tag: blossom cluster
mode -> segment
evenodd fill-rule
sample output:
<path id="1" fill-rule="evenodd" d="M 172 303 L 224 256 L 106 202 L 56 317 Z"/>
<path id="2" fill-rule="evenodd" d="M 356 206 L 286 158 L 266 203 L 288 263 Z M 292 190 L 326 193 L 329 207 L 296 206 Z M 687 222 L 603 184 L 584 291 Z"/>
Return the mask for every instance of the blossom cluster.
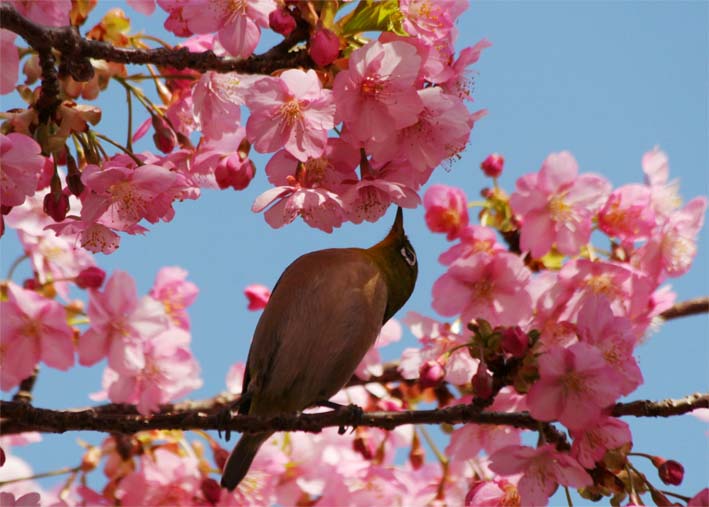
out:
<path id="1" fill-rule="evenodd" d="M 245 58 L 252 56 L 264 27 L 286 36 L 298 25 L 309 25 L 311 36 L 305 45 L 314 67 L 283 69 L 270 75 L 206 72 L 160 68 L 170 78 L 155 81 L 162 104 L 154 103 L 129 80 L 124 64 L 96 64 L 92 80 L 79 83 L 69 76 L 61 78 L 61 102 L 49 122 L 49 135 L 38 135 L 41 130 L 31 87 L 40 75 L 36 54 L 23 66 L 27 84 L 16 86 L 19 61 L 9 58 L 1 92 L 21 91 L 30 107 L 2 114 L 3 177 L 1 184 L 3 215 L 45 185 L 43 178 L 55 178 L 45 201 L 45 212 L 57 222 L 51 226 L 58 236 L 75 241 L 90 252 L 112 253 L 120 245 L 119 233 L 138 234 L 146 233 L 145 222 L 171 221 L 174 201 L 198 198 L 203 188 L 245 189 L 257 170 L 248 156 L 252 148 L 271 157 L 264 169 L 272 186 L 253 202 L 253 212 L 265 211 L 266 222 L 277 228 L 301 216 L 308 225 L 330 232 L 344 222 L 378 221 L 391 203 L 410 208 L 419 205 L 418 191 L 436 167 L 465 149 L 473 124 L 485 111 L 469 112 L 465 102 L 472 101 L 467 70 L 490 43 L 484 40 L 455 56 L 456 19 L 467 6 L 466 0 L 437 3 L 409 1 L 373 5 L 336 20 L 327 12 L 334 6 L 279 5 L 274 0 L 160 2 L 156 3 L 168 13 L 165 28 L 186 39 L 181 46 L 195 52 L 210 50 L 218 55 Z M 134 143 L 151 130 L 158 153 L 134 153 L 129 144 L 120 155 L 107 156 L 94 127 L 100 120 L 100 108 L 75 102 L 80 99 L 92 100 L 114 79 L 145 107 L 149 116 L 130 137 Z M 89 13 L 68 2 L 58 2 L 46 12 L 15 1 L 13 7 L 31 20 L 52 26 L 83 23 Z M 120 9 L 112 9 L 89 33 L 89 37 L 119 46 L 144 47 L 129 35 L 130 21 Z M 399 20 L 395 31 L 369 24 L 384 14 Z M 3 29 L 2 53 L 16 53 L 14 36 Z M 128 2 L 141 13 L 153 13 L 155 2 Z M 360 34 L 369 30 L 382 31 L 380 38 L 363 44 Z M 56 166 L 67 166 L 67 182 L 60 182 Z M 68 197 L 74 194 L 80 207 Z M 73 155 L 70 140 L 77 146 Z"/>

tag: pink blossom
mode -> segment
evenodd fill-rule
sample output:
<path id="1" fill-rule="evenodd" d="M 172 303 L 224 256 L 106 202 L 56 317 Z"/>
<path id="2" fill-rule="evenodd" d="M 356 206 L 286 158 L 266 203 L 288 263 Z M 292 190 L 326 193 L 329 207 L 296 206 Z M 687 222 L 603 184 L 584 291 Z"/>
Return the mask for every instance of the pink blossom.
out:
<path id="1" fill-rule="evenodd" d="M 505 249 L 497 240 L 497 236 L 494 229 L 488 227 L 473 225 L 468 225 L 460 230 L 458 237 L 459 242 L 446 251 L 439 256 L 439 262 L 445 265 L 449 265 L 458 259 L 468 257 L 483 252 L 490 254 L 505 251 Z"/>
<path id="2" fill-rule="evenodd" d="M 31 20 L 42 25 L 57 27 L 69 25 L 70 23 L 69 14 L 72 8 L 71 0 L 54 0 L 50 2 L 41 2 L 22 0 L 11 0 L 8 2 L 12 4 L 19 13 Z"/>
<path id="3" fill-rule="evenodd" d="M 247 58 L 252 54 L 257 45 L 260 38 L 260 27 L 268 27 L 268 15 L 276 8 L 275 0 L 246 0 L 236 3 L 230 0 L 192 0 L 182 7 L 181 19 L 185 20 L 190 31 L 194 33 L 210 33 L 218 30 L 217 38 L 226 51 L 234 57 Z"/>
<path id="4" fill-rule="evenodd" d="M 425 219 L 430 230 L 434 232 L 442 232 L 447 233 L 447 239 L 451 240 L 457 237 L 462 229 L 468 225 L 469 218 L 467 208 L 468 201 L 466 196 L 462 189 L 439 184 L 431 186 L 425 193 L 423 203 L 426 210 Z"/>
<path id="5" fill-rule="evenodd" d="M 91 252 L 109 254 L 115 251 L 120 246 L 120 237 L 107 226 L 90 219 L 86 220 L 80 219 L 76 220 L 66 221 L 62 223 L 49 225 L 47 228 L 55 231 L 57 235 L 76 237 L 81 246 Z M 140 226 L 136 225 L 129 229 L 133 233 L 142 233 L 147 230 Z"/>
<path id="6" fill-rule="evenodd" d="M 645 182 L 650 188 L 654 210 L 656 214 L 659 218 L 667 218 L 674 211 L 680 207 L 682 201 L 679 195 L 679 183 L 677 179 L 669 183 L 669 164 L 667 155 L 657 146 L 642 155 L 642 169 L 645 174 Z"/>
<path id="7" fill-rule="evenodd" d="M 74 365 L 74 357 L 73 332 L 66 322 L 67 317 L 64 308 L 57 302 L 46 298 L 33 291 L 26 290 L 9 281 L 7 288 L 7 301 L 0 302 L 0 312 L 2 316 L 0 328 L 0 361 L 2 365 L 0 376 L 0 388 L 8 390 L 16 386 L 25 378 L 31 375 L 36 364 L 42 361 L 50 367 L 62 370 L 67 370 Z"/>
<path id="8" fill-rule="evenodd" d="M 380 143 L 389 137 L 394 129 L 400 129 L 416 123 L 423 105 L 419 96 L 413 86 L 417 78 L 421 61 L 414 46 L 403 41 L 396 41 L 389 43 L 371 42 L 350 54 L 349 68 L 338 73 L 333 86 L 334 99 L 337 105 L 335 124 L 343 121 L 354 137 L 362 141 L 373 140 Z"/>
<path id="9" fill-rule="evenodd" d="M 153 452 L 143 454 L 140 460 L 140 468 L 129 474 L 119 482 L 115 493 L 122 505 L 193 505 L 201 483 L 201 476 L 198 459 L 193 455 L 181 455 L 166 448 L 156 448 Z"/>
<path id="10" fill-rule="evenodd" d="M 16 34 L 8 30 L 0 29 L 0 59 L 3 63 L 3 71 L 0 77 L 0 94 L 6 94 L 14 91 L 18 79 L 19 69 L 19 60 L 18 49 L 14 43 Z"/>
<path id="11" fill-rule="evenodd" d="M 460 347 L 470 340 L 461 333 L 458 325 L 452 326 L 447 323 L 443 323 L 410 311 L 403 320 L 413 335 L 421 342 L 422 348 L 408 348 L 403 351 L 398 370 L 405 379 L 418 379 L 421 365 L 430 360 L 436 361 L 445 368 L 445 381 L 455 385 L 461 385 L 468 384 L 471 377 L 478 367 L 478 361 L 472 358 L 466 347 Z"/>
<path id="12" fill-rule="evenodd" d="M 504 157 L 498 153 L 494 153 L 489 155 L 481 164 L 481 169 L 485 175 L 492 178 L 496 178 L 500 176 L 503 170 L 504 164 Z"/>
<path id="13" fill-rule="evenodd" d="M 348 219 L 353 223 L 358 224 L 365 220 L 372 222 L 378 221 L 386 212 L 392 202 L 403 208 L 414 208 L 420 203 L 420 199 L 415 190 L 404 182 L 398 179 L 396 174 L 385 169 L 380 171 L 372 171 L 357 183 L 352 184 L 343 196 L 344 206 L 346 210 Z"/>
<path id="14" fill-rule="evenodd" d="M 610 184 L 600 176 L 589 174 L 578 175 L 578 166 L 572 155 L 568 152 L 550 154 L 542 165 L 539 173 L 528 174 L 517 180 L 517 190 L 510 196 L 510 204 L 515 212 L 522 220 L 520 244 L 522 251 L 530 251 L 533 257 L 537 258 L 543 256 L 555 245 L 559 252 L 569 255 L 575 255 L 590 238 L 593 217 L 598 208 L 603 204 L 610 190 Z"/>
<path id="15" fill-rule="evenodd" d="M 46 159 L 41 154 L 41 146 L 29 136 L 17 133 L 11 133 L 7 135 L 0 134 L 0 162 L 2 166 L 0 173 L 0 205 L 9 207 L 21 205 L 25 200 L 25 198 L 34 194 L 37 188 L 40 174 L 44 167 Z"/>
<path id="16" fill-rule="evenodd" d="M 583 342 L 578 342 L 567 348 L 551 347 L 539 358 L 539 367 L 540 379 L 533 384 L 527 395 L 530 414 L 536 419 L 546 421 L 559 420 L 570 429 L 577 430 L 584 429 L 595 423 L 600 417 L 603 409 L 617 400 L 621 393 L 619 374 L 608 365 L 601 352 L 595 347 Z"/>
<path id="17" fill-rule="evenodd" d="M 255 311 L 263 309 L 270 298 L 271 292 L 269 288 L 263 285 L 257 284 L 251 284 L 244 289 L 244 293 L 248 300 L 248 305 L 247 309 L 251 311 Z"/>
<path id="18" fill-rule="evenodd" d="M 165 267 L 160 269 L 156 277 L 154 284 L 149 293 L 152 298 L 162 303 L 166 314 L 174 325 L 185 330 L 190 330 L 190 319 L 185 309 L 193 304 L 199 292 L 199 290 L 195 284 L 186 280 L 188 272 L 180 267 Z"/>
<path id="19" fill-rule="evenodd" d="M 20 499 L 24 496 L 26 501 L 33 501 L 36 497 L 37 492 L 46 499 L 46 494 L 35 480 L 30 479 L 11 482 L 3 485 L 0 500 L 0 505 L 5 506 L 6 502 L 11 506 L 10 497 L 14 495 L 14 499 Z M 27 462 L 11 453 L 8 453 L 5 462 L 0 468 L 0 482 L 9 481 L 13 479 L 24 479 L 34 477 L 36 473 Z M 22 507 L 35 507 L 37 504 L 30 503 Z"/>
<path id="20" fill-rule="evenodd" d="M 309 160 L 303 164 L 284 150 L 280 151 L 273 156 L 265 168 L 270 182 L 277 186 L 258 196 L 252 207 L 252 211 L 259 212 L 270 206 L 265 215 L 266 220 L 272 227 L 277 228 L 291 222 L 299 215 L 310 225 L 328 232 L 341 225 L 345 217 L 342 199 L 336 192 L 341 190 L 345 181 L 357 178 L 354 170 L 359 159 L 357 151 L 342 141 L 331 139 L 328 143 L 323 157 Z"/>
<path id="21" fill-rule="evenodd" d="M 520 498 L 520 505 L 544 506 L 548 504 L 548 498 L 553 494 L 558 484 L 579 488 L 592 485 L 593 481 L 591 477 L 576 460 L 567 454 L 557 451 L 551 443 L 535 448 L 520 446 L 511 446 L 500 449 L 491 456 L 490 470 L 503 475 L 523 473 L 517 485 Z"/>
<path id="22" fill-rule="evenodd" d="M 473 459 L 483 450 L 489 455 L 501 448 L 520 443 L 521 430 L 505 425 L 489 425 L 465 424 L 451 433 L 450 441 L 444 452 L 453 461 L 464 461 Z M 524 398 L 509 387 L 504 387 L 497 395 L 489 410 L 496 412 L 518 412 L 526 409 Z M 457 404 L 471 401 L 469 399 L 457 400 Z"/>
<path id="23" fill-rule="evenodd" d="M 616 449 L 624 445 L 632 443 L 632 436 L 628 424 L 616 418 L 610 417 L 603 417 L 594 425 L 584 430 L 576 431 L 571 431 L 573 442 L 571 453 L 579 462 L 583 466 L 588 469 L 593 469 L 595 464 L 603 458 L 607 450 Z"/>
<path id="24" fill-rule="evenodd" d="M 131 276 L 121 271 L 115 271 L 108 281 L 103 291 L 90 290 L 88 312 L 90 328 L 80 336 L 78 348 L 80 364 L 89 367 L 108 355 L 108 365 L 121 374 L 143 369 L 145 364 L 142 342 L 167 328 L 169 321 L 162 304 L 148 296 L 138 301 L 135 283 Z"/>
<path id="25" fill-rule="evenodd" d="M 689 507 L 703 507 L 709 505 L 709 488 L 704 488 L 693 497 L 689 501 L 687 505 Z"/>
<path id="26" fill-rule="evenodd" d="M 451 316 L 461 314 L 461 319 L 466 323 L 474 319 L 485 319 L 493 325 L 521 325 L 531 316 L 531 296 L 526 286 L 532 274 L 517 255 L 505 253 L 493 255 L 479 253 L 472 256 L 458 259 L 450 265 L 448 271 L 433 284 L 433 308 L 442 315 Z"/>
<path id="27" fill-rule="evenodd" d="M 453 29 L 456 18 L 468 8 L 468 0 L 401 0 L 400 9 L 403 16 L 403 27 L 409 35 L 423 38 L 426 42 L 431 43 L 437 42 L 448 37 Z"/>
<path id="28" fill-rule="evenodd" d="M 397 131 L 385 139 L 368 141 L 366 145 L 369 151 L 379 163 L 395 159 L 405 159 L 412 169 L 421 172 L 434 168 L 447 159 L 454 157 L 465 148 L 476 117 L 468 112 L 462 100 L 456 96 L 445 94 L 440 87 L 429 87 L 418 91 L 423 107 L 416 122 Z"/>
<path id="29" fill-rule="evenodd" d="M 16 497 L 13 493 L 2 491 L 4 492 L 0 492 L 0 504 L 4 507 L 40 507 L 41 495 L 36 492 L 32 492 Z"/>
<path id="30" fill-rule="evenodd" d="M 247 98 L 247 104 L 251 112 L 246 128 L 248 138 L 257 151 L 264 153 L 274 152 L 283 148 L 300 161 L 320 157 L 324 152 L 328 136 L 328 130 L 334 127 L 333 118 L 336 110 L 331 91 L 323 89 L 317 74 L 312 70 L 305 72 L 295 69 L 285 70 L 278 78 L 263 78 L 254 83 Z"/>
<path id="31" fill-rule="evenodd" d="M 203 135 L 208 139 L 219 139 L 222 135 L 236 130 L 240 127 L 241 113 L 241 107 L 245 102 L 245 97 L 248 90 L 257 80 L 254 76 L 226 73 L 208 72 L 203 74 L 193 89 L 192 97 L 194 116 L 198 119 Z"/>
<path id="32" fill-rule="evenodd" d="M 515 506 L 521 505 L 518 490 L 515 483 L 503 478 L 494 478 L 493 480 L 479 481 L 474 482 L 471 488 L 465 498 L 465 507 L 492 507 Z"/>
<path id="33" fill-rule="evenodd" d="M 189 348 L 190 334 L 181 328 L 171 327 L 148 339 L 138 343 L 143 365 L 120 373 L 108 368 L 104 375 L 103 384 L 107 391 L 108 397 L 113 403 L 135 403 L 140 414 L 147 415 L 158 411 L 160 405 L 174 400 L 202 386 L 202 381 L 199 377 L 199 367 Z"/>
<path id="34" fill-rule="evenodd" d="M 335 61 L 339 55 L 340 49 L 340 39 L 334 32 L 323 27 L 318 27 L 310 37 L 310 55 L 312 59 L 318 66 L 323 67 L 328 65 Z"/>
<path id="35" fill-rule="evenodd" d="M 585 259 L 576 259 L 565 264 L 559 273 L 559 285 L 553 289 L 560 301 L 565 301 L 565 306 L 562 313 L 556 316 L 561 320 L 574 321 L 580 310 L 588 300 L 601 296 L 605 297 L 611 305 L 612 312 L 618 316 L 624 316 L 630 319 L 633 323 L 645 321 L 647 314 L 651 309 L 650 304 L 652 292 L 656 286 L 656 282 L 645 274 L 627 265 L 611 261 L 592 261 Z"/>
<path id="36" fill-rule="evenodd" d="M 614 369 L 618 375 L 620 381 L 619 388 L 622 395 L 626 395 L 635 390 L 644 380 L 638 364 L 633 355 L 634 348 L 637 342 L 636 335 L 631 322 L 627 318 L 614 316 L 609 303 L 603 296 L 589 298 L 579 312 L 577 326 L 579 339 L 594 346 L 600 350 L 608 365 Z"/>
<path id="37" fill-rule="evenodd" d="M 697 236 L 703 225 L 708 200 L 704 197 L 696 197 L 686 204 L 684 208 L 671 213 L 662 226 L 655 230 L 648 242 L 639 249 L 631 259 L 631 263 L 652 276 L 661 280 L 666 276 L 675 277 L 685 274 L 691 266 L 697 251 Z"/>
<path id="38" fill-rule="evenodd" d="M 598 214 L 598 220 L 599 228 L 609 236 L 618 238 L 624 241 L 634 241 L 647 238 L 651 233 L 655 225 L 655 216 L 651 201 L 651 191 L 646 185 L 630 184 L 615 189 L 610 195 Z"/>
<path id="39" fill-rule="evenodd" d="M 154 224 L 160 220 L 169 221 L 174 214 L 172 202 L 178 190 L 179 180 L 177 174 L 161 166 L 150 164 L 138 166 L 130 159 L 116 157 L 101 167 L 89 164 L 82 173 L 82 180 L 88 191 L 83 201 L 82 217 L 103 217 L 107 226 L 128 232 L 143 218 Z"/>

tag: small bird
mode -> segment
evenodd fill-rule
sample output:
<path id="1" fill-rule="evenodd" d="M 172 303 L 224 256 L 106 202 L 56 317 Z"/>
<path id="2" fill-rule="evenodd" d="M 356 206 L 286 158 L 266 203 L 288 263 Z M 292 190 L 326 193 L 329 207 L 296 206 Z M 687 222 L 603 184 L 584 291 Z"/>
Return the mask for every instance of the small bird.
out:
<path id="1" fill-rule="evenodd" d="M 238 407 L 238 413 L 265 417 L 297 412 L 318 404 L 323 404 L 345 385 L 368 350 L 374 343 L 382 327 L 408 300 L 414 288 L 418 272 L 416 253 L 404 233 L 402 209 L 398 208 L 393 226 L 384 239 L 368 249 L 352 248 L 320 250 L 303 255 L 286 268 L 277 283 L 256 327 L 248 357 L 244 376 L 242 397 Z M 259 448 L 274 432 L 244 433 L 230 455 L 223 470 L 221 486 L 233 491 L 246 474 Z"/>

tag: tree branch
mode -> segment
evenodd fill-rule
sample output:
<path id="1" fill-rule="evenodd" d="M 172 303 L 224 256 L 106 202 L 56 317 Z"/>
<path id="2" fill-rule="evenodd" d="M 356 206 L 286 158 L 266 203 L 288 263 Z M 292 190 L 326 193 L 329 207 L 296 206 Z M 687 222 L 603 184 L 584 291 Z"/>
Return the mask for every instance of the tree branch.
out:
<path id="1" fill-rule="evenodd" d="M 538 429 L 538 422 L 525 412 L 513 413 L 485 412 L 470 404 L 461 404 L 439 409 L 395 412 L 368 412 L 361 416 L 355 411 L 347 408 L 316 414 L 285 415 L 271 418 L 238 415 L 225 425 L 219 423 L 217 414 L 209 414 L 200 410 L 189 410 L 160 413 L 148 416 L 131 413 L 110 413 L 92 409 L 64 411 L 36 408 L 22 402 L 0 401 L 0 434 L 11 434 L 29 431 L 37 431 L 47 433 L 62 433 L 68 431 L 93 431 L 127 433 L 156 429 L 205 430 L 227 429 L 240 432 L 256 432 L 265 430 L 319 432 L 324 428 L 356 425 L 388 429 L 407 424 L 475 423 L 480 424 L 507 425 L 519 428 Z M 663 417 L 683 414 L 698 408 L 709 408 L 709 394 L 695 394 L 679 400 L 664 400 L 657 402 L 647 400 L 616 404 L 611 411 L 614 416 Z"/>
<path id="2" fill-rule="evenodd" d="M 705 296 L 677 303 L 670 308 L 661 313 L 659 317 L 665 320 L 670 320 L 681 317 L 695 315 L 703 313 L 709 313 L 709 297 Z"/>

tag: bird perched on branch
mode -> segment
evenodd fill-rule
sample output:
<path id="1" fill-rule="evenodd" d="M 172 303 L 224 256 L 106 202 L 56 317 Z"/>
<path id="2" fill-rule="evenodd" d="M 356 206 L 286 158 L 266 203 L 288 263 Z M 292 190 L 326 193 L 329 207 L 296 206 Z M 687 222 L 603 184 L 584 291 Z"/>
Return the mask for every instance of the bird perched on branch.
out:
<path id="1" fill-rule="evenodd" d="M 418 271 L 417 256 L 404 231 L 402 209 L 398 208 L 393 226 L 384 239 L 368 249 L 354 248 L 328 249 L 305 254 L 288 266 L 278 281 L 256 327 L 248 357 L 243 384 L 243 394 L 238 406 L 238 413 L 266 417 L 301 411 L 315 405 L 322 405 L 345 385 L 368 350 L 374 343 L 382 327 L 406 302 L 414 289 Z M 232 491 L 245 476 L 259 448 L 274 432 L 245 433 L 230 455 L 224 468 L 221 485 Z"/>

